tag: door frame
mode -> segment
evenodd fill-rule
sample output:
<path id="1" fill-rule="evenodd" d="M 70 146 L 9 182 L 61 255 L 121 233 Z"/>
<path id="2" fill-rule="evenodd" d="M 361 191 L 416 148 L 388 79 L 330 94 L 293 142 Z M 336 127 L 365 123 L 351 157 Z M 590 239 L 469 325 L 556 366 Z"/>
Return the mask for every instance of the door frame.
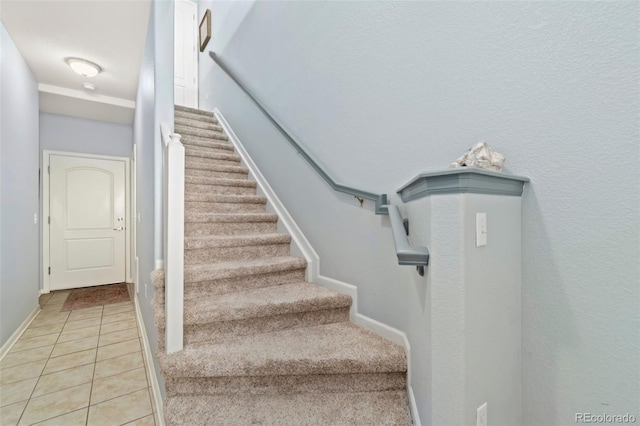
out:
<path id="1" fill-rule="evenodd" d="M 199 109 L 199 57 L 200 51 L 199 36 L 198 3 L 192 0 L 178 0 L 174 2 L 174 23 L 173 21 L 174 33 L 176 28 L 175 19 L 175 9 L 177 6 L 178 1 L 191 4 L 194 9 L 194 32 L 192 36 L 194 43 L 195 50 L 194 59 L 194 67 L 195 89 L 195 104 L 194 108 Z M 174 53 L 173 59 L 174 63 L 171 65 L 175 66 L 175 55 Z M 174 91 L 175 89 L 175 78 L 173 83 Z M 175 32 L 174 35 L 174 39 L 173 43 L 175 44 Z"/>
<path id="2" fill-rule="evenodd" d="M 48 271 L 50 264 L 50 230 L 49 226 L 50 208 L 50 172 L 49 167 L 51 155 L 103 160 L 122 161 L 125 163 L 125 265 L 125 282 L 132 283 L 131 272 L 131 226 L 132 222 L 131 211 L 131 192 L 130 158 L 124 157 L 98 155 L 61 151 L 47 150 L 43 150 L 42 160 L 43 190 L 43 214 L 41 222 L 42 226 L 42 262 L 43 294 L 50 293 L 50 281 Z"/>

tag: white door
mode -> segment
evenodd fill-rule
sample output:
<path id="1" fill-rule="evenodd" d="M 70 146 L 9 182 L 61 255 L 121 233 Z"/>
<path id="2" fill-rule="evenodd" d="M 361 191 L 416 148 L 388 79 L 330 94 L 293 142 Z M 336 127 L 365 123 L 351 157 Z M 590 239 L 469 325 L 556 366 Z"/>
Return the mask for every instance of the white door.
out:
<path id="1" fill-rule="evenodd" d="M 86 158 L 57 155 L 50 155 L 50 188 L 49 192 L 50 212 L 50 289 L 55 290 L 100 285 L 125 281 L 125 229 L 126 225 L 125 172 L 125 161 Z"/>
<path id="2" fill-rule="evenodd" d="M 174 104 L 188 107 L 197 108 L 198 104 L 197 66 L 198 62 L 197 22 L 196 18 L 197 12 L 197 7 L 195 3 L 185 0 L 175 0 L 174 52 Z"/>

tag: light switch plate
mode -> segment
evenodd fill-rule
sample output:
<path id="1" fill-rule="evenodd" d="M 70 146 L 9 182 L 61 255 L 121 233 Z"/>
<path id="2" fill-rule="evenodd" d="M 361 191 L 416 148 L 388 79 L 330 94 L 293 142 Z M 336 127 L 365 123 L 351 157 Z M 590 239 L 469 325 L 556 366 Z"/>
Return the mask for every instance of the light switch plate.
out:
<path id="1" fill-rule="evenodd" d="M 476 246 L 479 247 L 487 245 L 487 222 L 486 213 L 476 213 Z"/>

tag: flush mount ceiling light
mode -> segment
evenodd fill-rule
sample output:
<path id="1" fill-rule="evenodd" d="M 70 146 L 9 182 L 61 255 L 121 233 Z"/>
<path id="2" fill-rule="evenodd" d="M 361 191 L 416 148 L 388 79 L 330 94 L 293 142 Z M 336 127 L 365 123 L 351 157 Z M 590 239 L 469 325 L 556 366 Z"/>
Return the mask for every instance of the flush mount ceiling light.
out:
<path id="1" fill-rule="evenodd" d="M 96 64 L 86 60 L 78 58 L 67 58 L 65 61 L 70 67 L 73 71 L 82 76 L 87 77 L 93 77 L 97 75 L 101 72 L 101 68 Z"/>

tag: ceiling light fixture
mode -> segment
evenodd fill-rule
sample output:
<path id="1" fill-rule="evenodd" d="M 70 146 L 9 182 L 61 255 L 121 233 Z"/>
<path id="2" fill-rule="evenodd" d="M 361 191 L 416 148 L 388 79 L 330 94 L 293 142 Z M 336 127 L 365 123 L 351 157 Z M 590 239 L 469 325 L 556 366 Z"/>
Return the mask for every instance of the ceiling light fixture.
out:
<path id="1" fill-rule="evenodd" d="M 92 91 L 94 91 L 96 88 L 93 84 L 89 83 L 83 83 L 83 85 L 84 89 Z"/>
<path id="2" fill-rule="evenodd" d="M 70 67 L 73 71 L 82 76 L 87 77 L 93 77 L 97 75 L 102 71 L 100 67 L 96 64 L 92 62 L 83 59 L 77 58 L 67 58 L 65 61 Z"/>

